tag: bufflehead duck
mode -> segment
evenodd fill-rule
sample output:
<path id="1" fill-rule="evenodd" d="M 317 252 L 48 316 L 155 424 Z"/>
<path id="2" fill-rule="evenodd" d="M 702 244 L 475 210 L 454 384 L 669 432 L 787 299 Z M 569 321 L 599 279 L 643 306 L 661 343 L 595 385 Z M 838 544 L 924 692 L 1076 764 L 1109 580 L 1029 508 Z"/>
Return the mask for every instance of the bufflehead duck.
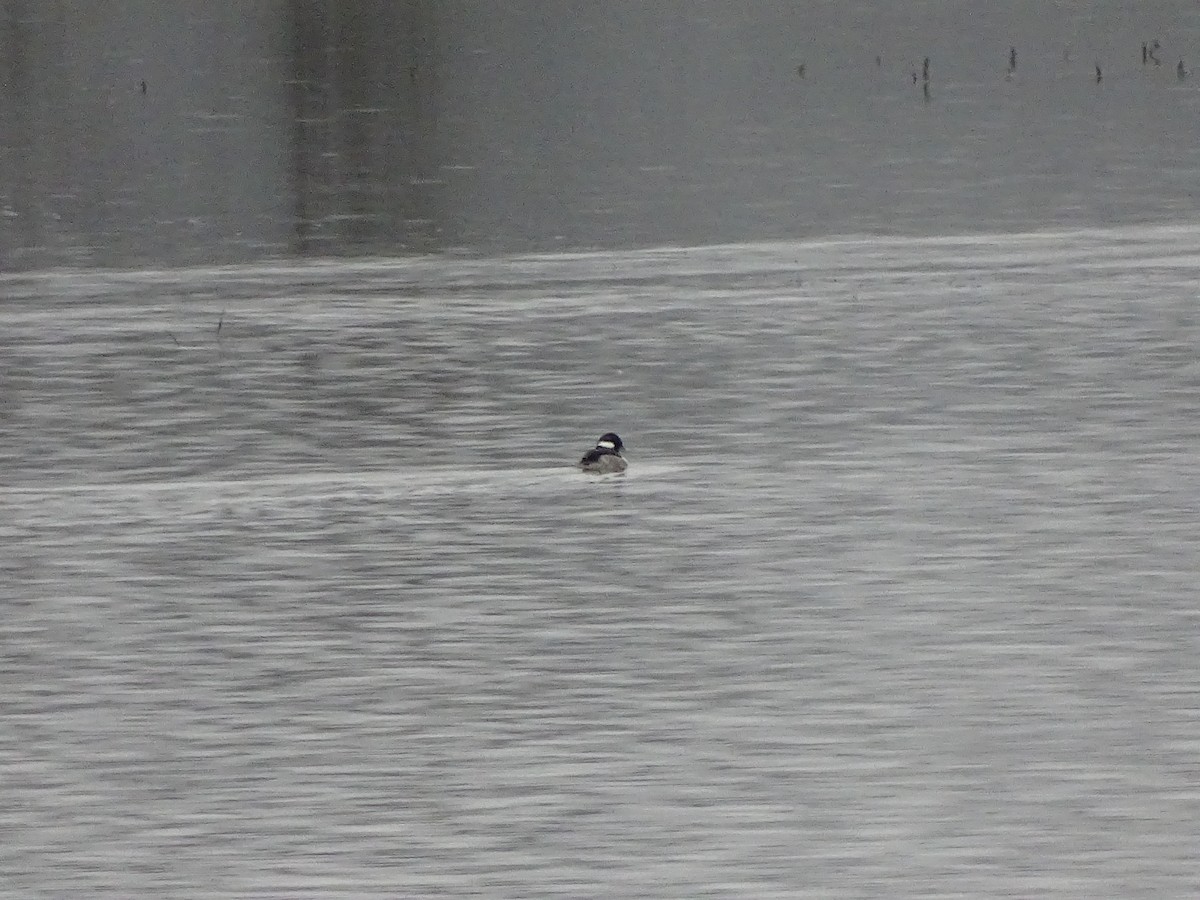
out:
<path id="1" fill-rule="evenodd" d="M 580 465 L 584 472 L 603 474 L 615 474 L 624 472 L 627 467 L 627 461 L 620 455 L 623 448 L 623 443 L 619 436 L 610 432 L 601 436 L 594 449 L 587 452 L 580 461 Z"/>

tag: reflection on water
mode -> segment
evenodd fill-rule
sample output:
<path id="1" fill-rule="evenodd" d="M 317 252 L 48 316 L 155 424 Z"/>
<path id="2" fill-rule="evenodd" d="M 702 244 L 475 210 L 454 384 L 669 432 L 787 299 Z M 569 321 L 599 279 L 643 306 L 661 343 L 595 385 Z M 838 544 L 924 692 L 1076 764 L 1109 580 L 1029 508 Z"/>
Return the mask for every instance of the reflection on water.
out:
<path id="1" fill-rule="evenodd" d="M 1200 169 L 1200 82 L 1175 76 L 1175 57 L 1194 67 L 1200 39 L 1200 6 L 1166 0 L 1130 5 L 1116 0 L 1038 8 L 983 0 L 930 4 L 760 2 L 733 12 L 725 3 L 696 0 L 688 17 L 664 3 L 578 4 L 551 13 L 543 4 L 264 2 L 203 8 L 178 0 L 119 10 L 0 0 L 0 36 L 6 76 L 0 80 L 0 265 L 8 271 L 65 265 L 158 266 L 298 257 L 693 245 L 849 234 L 946 234 L 1195 220 Z M 1150 38 L 1161 38 L 1167 66 L 1141 65 L 1137 51 Z M 929 100 L 911 76 L 930 58 Z M 1020 69 L 1008 72 L 1012 47 L 1019 49 Z"/>
<path id="2" fill-rule="evenodd" d="M 0 316 L 0 560 L 3 603 L 0 880 L 18 896 L 314 896 L 1195 897 L 1198 721 L 1195 521 L 1200 508 L 1195 229 L 1129 229 L 995 238 L 840 242 L 468 260 L 420 260 L 100 275 L 86 271 L 7 278 Z M 571 465 L 609 427 L 628 440 L 631 470 L 622 478 L 582 478 Z"/>

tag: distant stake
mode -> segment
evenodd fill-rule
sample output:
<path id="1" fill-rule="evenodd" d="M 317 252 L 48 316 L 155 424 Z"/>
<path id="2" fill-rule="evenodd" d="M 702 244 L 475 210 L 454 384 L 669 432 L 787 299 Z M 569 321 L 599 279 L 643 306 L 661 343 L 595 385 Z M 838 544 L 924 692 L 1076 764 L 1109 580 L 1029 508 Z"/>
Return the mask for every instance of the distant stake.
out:
<path id="1" fill-rule="evenodd" d="M 219 336 L 221 332 L 223 324 L 223 320 L 225 313 L 224 309 L 219 318 L 218 324 L 216 330 L 216 334 Z"/>
<path id="2" fill-rule="evenodd" d="M 1103 77 L 1101 68 L 1099 64 L 1096 64 L 1095 69 L 1095 81 L 1097 84 L 1101 83 Z"/>

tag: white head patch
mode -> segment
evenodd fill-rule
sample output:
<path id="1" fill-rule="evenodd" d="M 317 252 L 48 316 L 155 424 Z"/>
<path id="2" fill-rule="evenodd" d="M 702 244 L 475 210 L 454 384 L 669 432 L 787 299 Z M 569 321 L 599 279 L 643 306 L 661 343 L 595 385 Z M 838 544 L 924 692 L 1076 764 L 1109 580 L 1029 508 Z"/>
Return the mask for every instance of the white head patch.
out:
<path id="1" fill-rule="evenodd" d="M 615 444 L 611 441 L 605 440 L 601 440 L 596 444 L 597 448 L 611 450 L 615 449 Z"/>

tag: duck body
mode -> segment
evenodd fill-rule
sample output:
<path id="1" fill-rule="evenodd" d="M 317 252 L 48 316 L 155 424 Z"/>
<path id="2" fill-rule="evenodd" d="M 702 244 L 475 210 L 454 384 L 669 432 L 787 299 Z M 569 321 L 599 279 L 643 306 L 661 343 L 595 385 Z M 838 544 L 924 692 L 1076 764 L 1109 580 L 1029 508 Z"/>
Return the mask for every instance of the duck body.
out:
<path id="1" fill-rule="evenodd" d="M 580 462 L 580 467 L 584 472 L 596 474 L 618 474 L 624 472 L 628 465 L 621 452 L 624 448 L 623 443 L 618 435 L 610 432 L 601 436 L 595 447 L 584 455 Z"/>

